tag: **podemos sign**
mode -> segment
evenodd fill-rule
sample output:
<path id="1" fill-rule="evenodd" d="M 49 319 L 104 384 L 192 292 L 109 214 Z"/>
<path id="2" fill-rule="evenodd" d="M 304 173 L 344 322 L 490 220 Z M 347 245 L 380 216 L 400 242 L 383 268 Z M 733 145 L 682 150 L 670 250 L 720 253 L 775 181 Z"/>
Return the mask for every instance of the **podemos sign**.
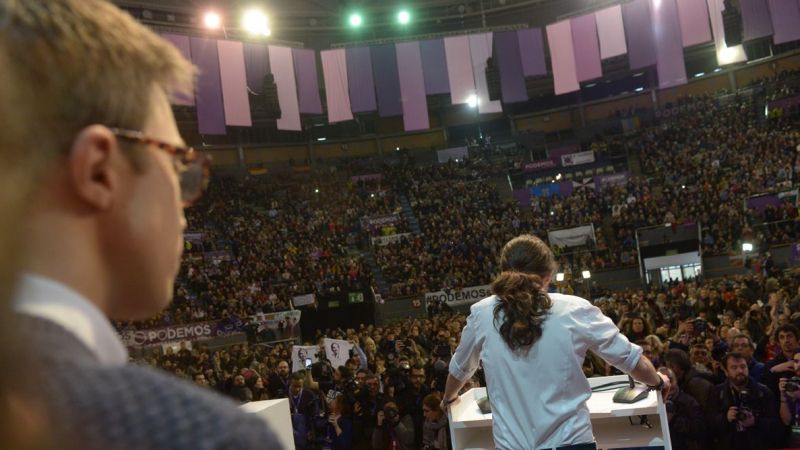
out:
<path id="1" fill-rule="evenodd" d="M 129 347 L 133 346 L 144 347 L 173 341 L 209 339 L 217 335 L 217 322 L 210 321 L 176 326 L 172 326 L 155 329 L 141 330 L 125 330 L 120 333 L 124 344 Z"/>
<path id="2" fill-rule="evenodd" d="M 459 289 L 426 293 L 425 298 L 426 305 L 434 301 L 442 301 L 451 306 L 458 306 L 471 304 L 492 295 L 490 284 Z"/>

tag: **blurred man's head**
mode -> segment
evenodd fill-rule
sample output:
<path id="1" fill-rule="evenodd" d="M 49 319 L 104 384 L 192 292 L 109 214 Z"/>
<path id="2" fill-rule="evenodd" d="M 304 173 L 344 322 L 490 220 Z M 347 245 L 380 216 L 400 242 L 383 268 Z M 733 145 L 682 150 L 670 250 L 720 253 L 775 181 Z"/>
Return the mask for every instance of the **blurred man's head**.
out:
<path id="1" fill-rule="evenodd" d="M 183 144 L 167 99 L 176 92 L 189 92 L 195 70 L 175 48 L 110 3 L 98 0 L 28 0 L 2 3 L 4 37 L 11 62 L 3 67 L 36 89 L 29 101 L 38 119 L 39 137 L 28 145 L 51 156 L 28 220 L 32 250 L 28 270 L 65 283 L 94 302 L 108 317 L 124 319 L 138 319 L 152 316 L 165 307 L 170 299 L 182 249 L 182 234 L 184 226 L 181 175 L 192 158 L 176 156 Z"/>
<path id="2" fill-rule="evenodd" d="M 283 360 L 278 363 L 277 367 L 277 371 L 278 375 L 284 378 L 288 377 L 289 373 L 289 365 L 287 361 Z"/>
<path id="3" fill-rule="evenodd" d="M 732 351 L 742 354 L 749 362 L 752 359 L 754 350 L 752 341 L 750 337 L 743 334 L 739 334 L 733 338 L 731 348 Z"/>
<path id="4" fill-rule="evenodd" d="M 798 329 L 794 326 L 789 324 L 778 326 L 775 335 L 776 339 L 783 353 L 788 356 L 793 354 L 798 348 Z"/>
<path id="5" fill-rule="evenodd" d="M 731 384 L 740 389 L 746 387 L 747 385 L 749 374 L 747 361 L 742 354 L 734 352 L 729 352 L 722 360 L 722 366 L 725 373 Z"/>

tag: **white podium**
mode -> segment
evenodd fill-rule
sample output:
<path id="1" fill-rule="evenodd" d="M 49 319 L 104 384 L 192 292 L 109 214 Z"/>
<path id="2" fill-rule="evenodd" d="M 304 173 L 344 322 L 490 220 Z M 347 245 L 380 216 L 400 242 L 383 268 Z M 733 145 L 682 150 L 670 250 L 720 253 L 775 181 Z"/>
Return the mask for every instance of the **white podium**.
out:
<path id="1" fill-rule="evenodd" d="M 613 403 L 612 399 L 617 387 L 610 390 L 593 393 L 587 403 L 589 410 L 594 434 L 598 449 L 662 446 L 667 450 L 671 449 L 666 410 L 660 393 L 654 391 L 650 392 L 647 398 L 636 403 L 630 404 Z M 492 434 L 492 414 L 482 414 L 476 403 L 478 399 L 486 396 L 486 388 L 475 388 L 462 395 L 460 401 L 450 407 L 449 418 L 451 440 L 454 450 L 495 449 Z M 590 378 L 588 383 L 593 387 L 628 380 L 626 375 Z M 639 424 L 639 416 L 648 416 L 650 428 Z"/>
<path id="2" fill-rule="evenodd" d="M 295 447 L 294 443 L 293 432 L 288 399 L 284 399 L 257 401 L 244 404 L 239 407 L 243 410 L 248 413 L 254 414 L 266 422 L 278 439 L 281 444 L 281 448 L 287 450 L 293 450 Z"/>

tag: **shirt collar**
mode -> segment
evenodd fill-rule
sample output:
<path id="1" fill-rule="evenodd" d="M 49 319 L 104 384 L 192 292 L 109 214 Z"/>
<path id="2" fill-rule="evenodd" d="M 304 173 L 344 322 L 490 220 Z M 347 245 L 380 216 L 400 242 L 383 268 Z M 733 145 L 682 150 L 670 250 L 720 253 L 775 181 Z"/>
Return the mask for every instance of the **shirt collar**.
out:
<path id="1" fill-rule="evenodd" d="M 117 333 L 103 313 L 86 298 L 69 287 L 54 280 L 36 274 L 26 273 L 21 276 L 14 299 L 14 310 L 19 313 L 28 315 L 51 321 L 62 327 L 77 338 L 93 352 L 103 366 L 119 366 L 127 363 L 128 353 Z"/>

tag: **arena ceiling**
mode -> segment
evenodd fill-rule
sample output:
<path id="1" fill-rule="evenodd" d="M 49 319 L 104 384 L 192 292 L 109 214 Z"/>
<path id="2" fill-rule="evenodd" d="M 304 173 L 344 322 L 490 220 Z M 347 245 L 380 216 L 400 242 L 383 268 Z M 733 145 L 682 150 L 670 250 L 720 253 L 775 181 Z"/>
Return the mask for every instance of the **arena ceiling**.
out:
<path id="1" fill-rule="evenodd" d="M 309 47 L 320 48 L 351 42 L 400 39 L 406 37 L 450 33 L 481 28 L 496 28 L 546 25 L 561 18 L 595 10 L 611 4 L 619 3 L 619 0 L 376 0 L 345 1 L 341 0 L 275 0 L 269 1 L 233 0 L 113 0 L 143 22 L 159 27 L 176 28 L 199 28 L 202 14 L 212 8 L 222 13 L 229 30 L 236 34 L 240 15 L 247 7 L 262 7 L 269 16 L 274 40 L 300 42 Z M 351 28 L 346 21 L 353 11 L 363 15 L 364 24 L 358 29 Z M 395 16 L 401 8 L 408 10 L 412 17 L 408 25 L 398 26 Z"/>

